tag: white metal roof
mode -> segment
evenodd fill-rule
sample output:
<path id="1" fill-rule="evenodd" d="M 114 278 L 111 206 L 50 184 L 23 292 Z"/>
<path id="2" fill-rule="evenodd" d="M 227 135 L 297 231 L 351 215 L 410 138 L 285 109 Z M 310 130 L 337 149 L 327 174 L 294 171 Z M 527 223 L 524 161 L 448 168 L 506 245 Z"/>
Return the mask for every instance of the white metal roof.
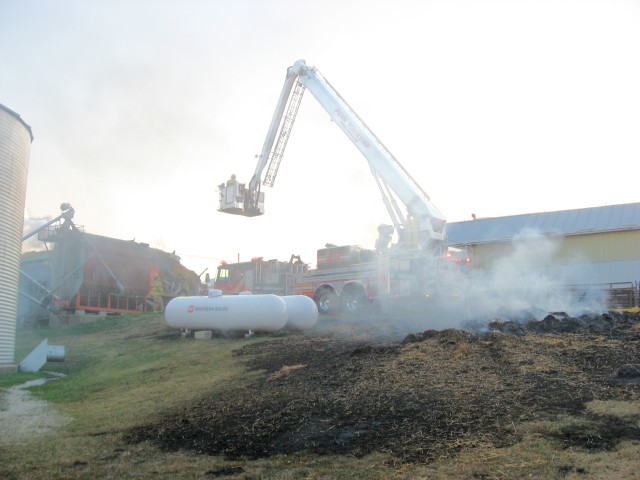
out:
<path id="1" fill-rule="evenodd" d="M 625 204 L 549 212 L 535 213 L 502 217 L 484 218 L 468 221 L 447 223 L 447 230 L 448 243 L 453 245 L 487 243 L 494 242 L 508 241 L 514 238 L 525 238 L 539 235 L 562 236 L 588 234 L 604 232 L 632 230 L 640 230 L 640 203 Z"/>

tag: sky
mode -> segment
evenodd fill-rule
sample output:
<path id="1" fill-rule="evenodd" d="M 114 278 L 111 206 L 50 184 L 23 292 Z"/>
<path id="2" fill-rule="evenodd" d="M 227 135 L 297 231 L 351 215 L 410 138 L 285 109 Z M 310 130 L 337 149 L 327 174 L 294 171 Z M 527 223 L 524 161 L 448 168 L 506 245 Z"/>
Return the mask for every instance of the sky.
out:
<path id="1" fill-rule="evenodd" d="M 197 273 L 214 271 L 220 261 L 246 260 L 258 256 L 288 260 L 292 253 L 315 265 L 315 251 L 326 243 L 374 246 L 378 224 L 391 223 L 366 161 L 310 94 L 305 95 L 273 188 L 264 188 L 266 214 L 251 219 L 218 212 L 218 186 L 234 173 L 242 183 L 251 180 L 288 67 L 301 58 L 319 70 L 422 187 L 449 222 L 492 217 L 637 202 L 638 162 L 640 158 L 640 1 L 379 0 L 181 0 L 0 0 L 0 103 L 17 112 L 33 131 L 25 211 L 29 220 L 58 216 L 60 203 L 69 202 L 75 209 L 75 222 L 91 233 L 146 243 L 181 256 L 183 264 Z"/>

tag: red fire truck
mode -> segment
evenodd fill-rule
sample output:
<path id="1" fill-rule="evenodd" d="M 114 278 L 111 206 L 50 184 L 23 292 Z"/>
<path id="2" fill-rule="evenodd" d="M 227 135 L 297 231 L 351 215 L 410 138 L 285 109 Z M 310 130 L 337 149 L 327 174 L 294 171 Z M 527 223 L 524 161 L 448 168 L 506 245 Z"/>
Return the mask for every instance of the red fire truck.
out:
<path id="1" fill-rule="evenodd" d="M 470 281 L 471 263 L 466 251 L 462 249 L 450 248 L 427 266 L 422 257 L 378 254 L 374 251 L 352 245 L 340 246 L 329 245 L 317 251 L 317 268 L 311 269 L 295 255 L 289 261 L 265 260 L 261 257 L 255 257 L 250 261 L 234 263 L 222 262 L 218 267 L 212 286 L 226 294 L 236 294 L 246 291 L 254 293 L 270 293 L 280 295 L 305 295 L 314 299 L 321 314 L 334 314 L 342 312 L 355 313 L 363 310 L 375 302 L 397 299 L 403 301 L 411 298 L 418 300 L 431 296 L 446 297 L 462 297 Z"/>
<path id="2" fill-rule="evenodd" d="M 222 262 L 217 268 L 213 284 L 213 288 L 221 290 L 225 294 L 237 294 L 247 291 L 254 293 L 268 293 L 280 295 L 291 295 L 295 294 L 296 279 L 308 272 L 308 265 L 302 262 L 299 257 L 292 255 L 290 261 L 265 260 L 261 257 L 254 257 L 249 261 L 234 263 Z"/>

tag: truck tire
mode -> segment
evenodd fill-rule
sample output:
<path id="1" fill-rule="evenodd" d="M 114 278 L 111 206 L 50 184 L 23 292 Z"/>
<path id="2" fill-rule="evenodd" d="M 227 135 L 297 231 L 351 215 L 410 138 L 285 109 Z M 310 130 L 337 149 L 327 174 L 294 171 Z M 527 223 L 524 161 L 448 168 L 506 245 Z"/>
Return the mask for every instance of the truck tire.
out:
<path id="1" fill-rule="evenodd" d="M 325 287 L 318 290 L 314 296 L 314 300 L 317 306 L 319 314 L 324 315 L 332 315 L 336 313 L 338 309 L 338 296 L 332 288 Z"/>
<path id="2" fill-rule="evenodd" d="M 352 284 L 346 286 L 342 292 L 340 297 L 342 310 L 346 314 L 350 316 L 360 316 L 366 311 L 369 303 L 366 293 L 363 286 L 358 284 Z"/>

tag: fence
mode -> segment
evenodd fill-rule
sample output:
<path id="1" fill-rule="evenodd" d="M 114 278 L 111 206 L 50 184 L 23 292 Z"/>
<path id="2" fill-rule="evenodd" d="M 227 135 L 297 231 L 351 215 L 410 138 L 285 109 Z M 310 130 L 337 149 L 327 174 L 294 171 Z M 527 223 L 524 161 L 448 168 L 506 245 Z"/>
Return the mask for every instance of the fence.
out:
<path id="1" fill-rule="evenodd" d="M 640 282 L 635 282 L 618 282 L 598 284 L 572 285 L 564 286 L 561 290 L 569 293 L 576 301 L 581 301 L 585 299 L 598 298 L 603 299 L 608 309 L 625 309 L 640 308 Z"/>

